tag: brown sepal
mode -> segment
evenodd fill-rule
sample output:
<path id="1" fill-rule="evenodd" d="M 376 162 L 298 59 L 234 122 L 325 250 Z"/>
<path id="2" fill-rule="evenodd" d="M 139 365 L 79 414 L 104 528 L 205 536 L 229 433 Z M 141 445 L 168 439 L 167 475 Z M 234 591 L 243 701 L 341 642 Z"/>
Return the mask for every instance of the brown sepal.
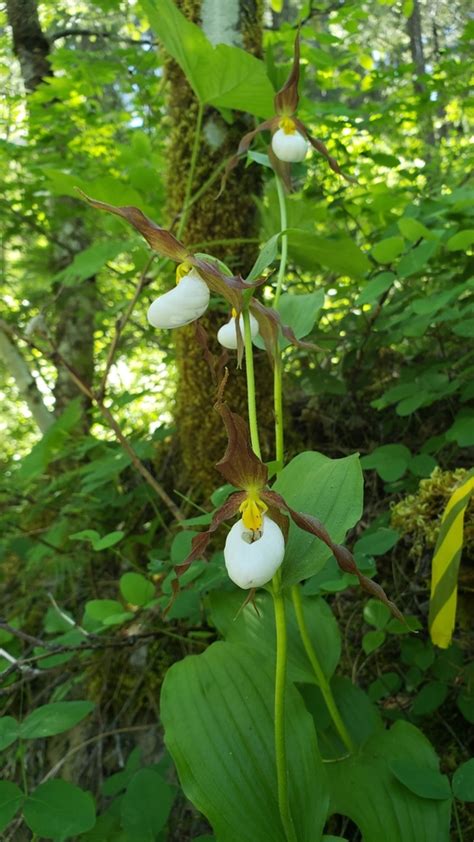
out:
<path id="1" fill-rule="evenodd" d="M 221 380 L 223 371 L 228 360 L 229 356 L 227 349 L 223 348 L 219 356 L 215 355 L 209 348 L 208 343 L 208 334 L 201 322 L 198 320 L 194 322 L 195 330 L 195 337 L 203 352 L 203 356 L 207 363 L 210 371 L 213 383 L 216 384 Z"/>
<path id="2" fill-rule="evenodd" d="M 332 171 L 342 176 L 347 181 L 350 183 L 357 183 L 357 179 L 354 178 L 345 174 L 334 157 L 330 154 L 324 143 L 318 139 L 311 136 L 303 123 L 298 119 L 294 117 L 294 121 L 299 131 L 309 142 L 327 161 Z"/>
<path id="3" fill-rule="evenodd" d="M 249 591 L 245 599 L 239 608 L 234 618 L 234 622 L 238 618 L 241 613 L 248 604 L 251 603 L 258 617 L 260 617 L 260 612 L 256 603 L 256 588 L 249 589 Z"/>
<path id="4" fill-rule="evenodd" d="M 188 570 L 193 561 L 199 558 L 203 558 L 209 542 L 212 535 L 225 520 L 229 519 L 235 515 L 246 496 L 244 492 L 236 492 L 229 497 L 219 509 L 215 512 L 208 530 L 194 536 L 192 540 L 192 547 L 191 551 L 185 560 L 174 568 L 178 577 Z"/>
<path id="5" fill-rule="evenodd" d="M 224 401 L 217 401 L 214 407 L 221 416 L 226 428 L 228 443 L 223 458 L 216 463 L 216 468 L 228 482 L 238 488 L 246 489 L 253 488 L 259 489 L 266 485 L 268 478 L 268 469 L 252 450 L 247 423 L 237 414 L 232 412 Z"/>
<path id="6" fill-rule="evenodd" d="M 297 109 L 299 100 L 298 90 L 300 67 L 300 31 L 298 27 L 294 45 L 293 63 L 291 72 L 287 80 L 281 89 L 276 94 L 274 100 L 275 113 L 282 116 L 290 116 L 294 115 Z"/>
<path id="7" fill-rule="evenodd" d="M 259 325 L 259 332 L 265 345 L 265 348 L 273 366 L 277 347 L 279 331 L 295 347 L 303 348 L 309 350 L 318 350 L 318 347 L 312 343 L 303 341 L 297 339 L 292 328 L 282 323 L 281 318 L 277 310 L 266 307 L 255 299 L 251 299 L 250 308 Z"/>
<path id="8" fill-rule="evenodd" d="M 405 623 L 404 617 L 395 604 L 389 599 L 381 586 L 369 579 L 360 572 L 352 554 L 347 548 L 332 541 L 331 537 L 322 523 L 314 516 L 296 511 L 287 504 L 282 496 L 272 491 L 266 491 L 261 494 L 262 499 L 271 505 L 283 507 L 288 511 L 295 524 L 300 528 L 312 534 L 324 542 L 333 553 L 339 566 L 343 571 L 354 575 L 358 578 L 360 586 L 367 592 L 387 606 L 395 617 Z"/>
<path id="9" fill-rule="evenodd" d="M 188 261 L 191 256 L 186 247 L 167 230 L 159 226 L 146 216 L 138 208 L 131 206 L 116 206 L 93 199 L 76 187 L 78 193 L 94 208 L 116 215 L 124 219 L 134 227 L 145 239 L 154 250 L 161 255 L 179 263 Z"/>
<path id="10" fill-rule="evenodd" d="M 222 178 L 219 192 L 215 198 L 219 198 L 223 191 L 228 177 L 230 173 L 237 165 L 240 159 L 248 150 L 253 140 L 259 132 L 270 130 L 277 127 L 278 123 L 278 118 L 273 117 L 260 123 L 255 129 L 247 133 L 241 138 L 238 149 L 235 155 L 230 158 L 226 165 Z"/>

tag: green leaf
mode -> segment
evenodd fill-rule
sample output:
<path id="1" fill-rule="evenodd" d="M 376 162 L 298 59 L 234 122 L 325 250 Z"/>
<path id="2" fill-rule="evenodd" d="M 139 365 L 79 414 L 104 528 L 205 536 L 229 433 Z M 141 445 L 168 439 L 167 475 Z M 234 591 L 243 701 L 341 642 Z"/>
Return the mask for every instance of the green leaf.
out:
<path id="1" fill-rule="evenodd" d="M 433 236 L 427 227 L 416 219 L 409 217 L 404 217 L 398 221 L 398 227 L 402 235 L 411 242 L 415 242 L 421 238 L 428 238 Z"/>
<path id="2" fill-rule="evenodd" d="M 449 838 L 450 814 L 450 800 L 433 800 L 420 797 L 405 787 L 394 785 L 390 765 L 399 761 L 410 762 L 425 770 L 428 776 L 432 771 L 439 775 L 436 755 L 426 738 L 411 724 L 399 721 L 388 732 L 378 731 L 369 739 L 358 755 L 334 762 L 326 765 L 331 787 L 331 812 L 348 816 L 358 827 L 365 842 L 380 842 L 389 838 L 391 842 L 446 842 Z"/>
<path id="3" fill-rule="evenodd" d="M 26 481 L 30 483 L 43 473 L 54 459 L 64 454 L 65 448 L 72 435 L 82 418 L 82 407 L 81 402 L 79 398 L 70 401 L 65 410 L 51 426 L 23 460 L 16 476 L 19 481 Z"/>
<path id="4" fill-rule="evenodd" d="M 271 265 L 275 259 L 278 252 L 278 242 L 280 235 L 279 233 L 271 237 L 263 246 L 246 280 L 249 283 L 260 277 L 265 269 Z"/>
<path id="5" fill-rule="evenodd" d="M 404 248 L 404 241 L 402 237 L 393 236 L 382 240 L 374 246 L 371 253 L 377 262 L 382 263 L 390 263 L 398 257 L 402 252 Z"/>
<path id="6" fill-rule="evenodd" d="M 349 733 L 356 746 L 362 746 L 372 734 L 379 730 L 383 729 L 383 723 L 379 712 L 363 690 L 355 685 L 346 677 L 334 676 L 331 681 L 331 688 L 336 706 Z M 332 760 L 345 755 L 347 750 L 335 728 L 325 701 L 318 686 L 298 685 L 304 699 L 307 708 L 313 716 L 319 742 L 321 754 L 325 760 Z"/>
<path id="7" fill-rule="evenodd" d="M 371 555 L 383 555 L 395 546 L 400 537 L 400 533 L 390 528 L 382 527 L 373 532 L 364 533 L 360 539 L 354 544 L 354 551 L 357 553 Z"/>
<path id="8" fill-rule="evenodd" d="M 396 277 L 393 272 L 383 272 L 366 284 L 356 299 L 355 304 L 356 306 L 360 306 L 374 302 L 393 285 Z"/>
<path id="9" fill-rule="evenodd" d="M 0 781 L 0 832 L 4 831 L 14 817 L 21 805 L 24 798 L 22 790 L 14 783 L 6 781 Z"/>
<path id="10" fill-rule="evenodd" d="M 384 698 L 392 695 L 399 690 L 401 683 L 400 676 L 396 673 L 392 672 L 388 672 L 383 674 L 377 679 L 371 683 L 368 692 L 369 697 L 373 702 L 377 702 Z"/>
<path id="11" fill-rule="evenodd" d="M 383 631 L 369 631 L 363 635 L 362 642 L 362 647 L 365 654 L 368 655 L 377 649 L 385 642 L 386 636 Z"/>
<path id="12" fill-rule="evenodd" d="M 411 454 L 408 448 L 403 445 L 397 444 L 389 444 L 374 449 L 370 455 L 362 457 L 360 461 L 361 465 L 364 469 L 375 469 L 381 478 L 387 482 L 392 482 L 403 476 L 407 469 L 411 458 Z"/>
<path id="13" fill-rule="evenodd" d="M 454 774 L 452 782 L 453 793 L 457 799 L 463 801 L 474 802 L 474 759 L 470 759 L 461 765 Z"/>
<path id="14" fill-rule="evenodd" d="M 417 716 L 430 714 L 436 711 L 444 702 L 448 693 L 448 688 L 445 683 L 433 681 L 425 685 L 416 696 L 412 706 L 412 713 Z"/>
<path id="15" fill-rule="evenodd" d="M 90 542 L 94 551 L 102 551 L 116 545 L 123 537 L 125 533 L 122 531 L 113 531 L 101 537 L 97 531 L 88 529 L 73 534 L 68 537 L 73 540 L 86 540 Z"/>
<path id="16" fill-rule="evenodd" d="M 88 701 L 65 701 L 52 703 L 37 708 L 20 724 L 19 735 L 21 739 L 31 739 L 49 737 L 62 733 L 74 727 L 94 709 L 95 703 Z"/>
<path id="17" fill-rule="evenodd" d="M 19 729 L 19 725 L 15 718 L 8 716 L 2 716 L 0 719 L 0 750 L 3 750 L 13 743 L 18 737 Z"/>
<path id="18" fill-rule="evenodd" d="M 92 246 L 76 254 L 72 262 L 63 270 L 51 278 L 51 282 L 60 282 L 67 286 L 72 286 L 86 279 L 93 277 L 107 262 L 112 260 L 122 253 L 126 252 L 135 244 L 134 240 L 123 240 L 110 240 L 96 243 Z"/>
<path id="19" fill-rule="evenodd" d="M 175 795 L 175 790 L 154 770 L 145 768 L 136 772 L 129 784 L 121 803 L 121 814 L 123 827 L 132 839 L 138 839 L 142 842 L 155 842 L 156 837 L 166 825 Z"/>
<path id="20" fill-rule="evenodd" d="M 134 572 L 130 572 L 121 576 L 119 584 L 121 593 L 126 602 L 130 603 L 137 606 L 142 606 L 152 600 L 155 594 L 155 588 L 152 582 L 151 582 L 142 575 Z"/>
<path id="21" fill-rule="evenodd" d="M 91 794 L 66 781 L 57 779 L 48 781 L 40 786 L 30 795 L 26 798 L 23 810 L 24 818 L 29 828 L 40 837 L 64 839 L 90 830 L 96 822 L 94 802 Z"/>
<path id="22" fill-rule="evenodd" d="M 458 414 L 454 422 L 446 432 L 445 436 L 448 441 L 456 441 L 460 447 L 469 447 L 474 445 L 474 413 L 469 410 L 462 410 Z"/>
<path id="23" fill-rule="evenodd" d="M 422 243 L 415 248 L 410 249 L 410 251 L 401 258 L 397 267 L 397 273 L 400 278 L 405 278 L 417 273 L 422 269 L 438 249 L 438 240 L 430 240 Z"/>
<path id="24" fill-rule="evenodd" d="M 441 800 L 450 798 L 451 794 L 451 790 L 448 779 L 445 775 L 441 775 L 436 769 L 429 769 L 424 766 L 420 766 L 415 762 L 402 759 L 397 759 L 390 762 L 390 769 L 399 781 L 412 792 L 423 798 Z"/>
<path id="25" fill-rule="evenodd" d="M 293 257 L 302 267 L 313 271 L 319 266 L 327 267 L 341 275 L 358 278 L 366 273 L 370 268 L 370 262 L 366 255 L 360 250 L 353 240 L 346 238 L 331 239 L 318 236 L 309 231 L 297 229 L 289 229 L 288 233 L 290 252 Z"/>
<path id="26" fill-rule="evenodd" d="M 122 604 L 115 600 L 105 599 L 100 600 L 91 600 L 86 603 L 85 608 L 85 613 L 90 619 L 103 622 L 108 618 L 115 615 L 123 613 L 123 608 Z"/>
<path id="27" fill-rule="evenodd" d="M 152 28 L 158 36 L 167 51 L 178 62 L 199 100 L 205 104 L 245 111 L 254 115 L 268 117 L 273 114 L 273 102 L 274 92 L 266 73 L 264 64 L 252 55 L 237 47 L 219 44 L 214 48 L 199 27 L 185 18 L 172 0 L 141 0 L 141 5 L 149 20 Z"/>
<path id="28" fill-rule="evenodd" d="M 254 652 L 238 645 L 218 642 L 213 644 L 201 655 L 188 657 L 172 666 L 166 674 L 161 695 L 161 715 L 165 731 L 165 741 L 177 767 L 182 787 L 186 795 L 209 820 L 220 842 L 287 842 L 277 805 L 273 718 L 274 670 Z M 290 806 L 299 842 L 313 842 L 321 837 L 328 807 L 325 773 L 318 751 L 313 723 L 297 690 L 291 684 L 286 691 L 286 731 Z"/>
<path id="29" fill-rule="evenodd" d="M 466 229 L 456 233 L 456 234 L 449 238 L 446 244 L 448 251 L 464 251 L 470 247 L 474 242 L 474 229 Z"/>
<path id="30" fill-rule="evenodd" d="M 308 451 L 298 455 L 281 471 L 273 488 L 281 494 L 295 510 L 316 516 L 324 525 L 335 542 L 343 541 L 347 532 L 361 518 L 363 497 L 363 483 L 359 460 L 357 454 L 339 459 L 331 459 L 319 453 Z M 317 573 L 331 554 L 327 547 L 312 535 L 300 529 L 291 522 L 282 573 L 284 585 L 294 584 Z"/>
<path id="31" fill-rule="evenodd" d="M 257 651 L 265 662 L 273 663 L 275 659 L 275 624 L 272 598 L 267 592 L 259 592 L 256 597 L 257 613 L 251 603 L 238 612 L 242 605 L 242 592 L 226 593 L 216 591 L 209 596 L 211 617 L 212 621 L 227 642 L 245 645 Z M 322 668 L 327 678 L 333 674 L 340 657 L 341 646 L 339 628 L 330 608 L 324 600 L 318 597 L 309 597 L 302 594 L 302 605 L 310 637 L 319 655 Z M 309 683 L 316 681 L 301 640 L 291 599 L 288 595 L 285 600 L 286 608 L 288 643 L 288 676 L 291 681 Z"/>
<path id="32" fill-rule="evenodd" d="M 415 476 L 424 478 L 429 477 L 438 464 L 434 457 L 428 454 L 417 454 L 411 458 L 409 465 L 409 469 Z"/>
<path id="33" fill-rule="evenodd" d="M 377 630 L 382 630 L 385 628 L 391 617 L 391 613 L 388 607 L 379 601 L 371 598 L 364 606 L 363 613 L 364 619 L 368 624 L 374 626 Z"/>
<path id="34" fill-rule="evenodd" d="M 305 337 L 312 329 L 319 311 L 324 303 L 325 295 L 323 290 L 319 289 L 312 293 L 302 294 L 283 294 L 279 301 L 278 308 L 283 324 L 290 326 L 293 330 L 297 339 Z M 284 346 L 290 345 L 289 341 L 284 340 Z"/>

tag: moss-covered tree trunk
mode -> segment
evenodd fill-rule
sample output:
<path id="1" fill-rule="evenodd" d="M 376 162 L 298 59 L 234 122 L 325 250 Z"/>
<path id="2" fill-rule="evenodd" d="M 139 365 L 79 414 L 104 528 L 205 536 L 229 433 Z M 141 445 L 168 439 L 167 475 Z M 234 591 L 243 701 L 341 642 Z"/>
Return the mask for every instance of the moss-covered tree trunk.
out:
<path id="1" fill-rule="evenodd" d="M 178 488 L 191 488 L 195 498 L 204 495 L 215 486 L 217 477 L 213 465 L 222 456 L 225 444 L 221 421 L 212 410 L 215 391 L 207 364 L 194 338 L 194 325 L 176 331 L 176 347 L 178 378 L 175 414 L 179 452 L 176 475 Z M 256 256 L 256 244 L 242 241 L 257 237 L 258 225 L 254 196 L 261 191 L 260 169 L 255 166 L 246 168 L 242 164 L 229 176 L 224 193 L 217 199 L 218 181 L 192 206 L 182 238 L 188 244 L 199 244 L 199 249 L 222 259 L 236 272 L 247 273 Z M 168 160 L 168 208 L 171 219 L 182 209 L 190 164 L 198 106 L 196 99 L 182 72 L 174 61 L 168 64 L 170 130 Z M 210 108 L 205 111 L 199 156 L 193 188 L 194 193 L 204 184 L 221 162 L 235 152 L 241 136 L 253 126 L 252 118 L 238 114 L 229 126 L 215 109 Z M 226 42 L 238 44 L 256 55 L 261 53 L 262 21 L 262 0 L 238 0 L 238 15 L 234 16 L 235 30 L 226 29 Z M 271 373 L 264 353 L 256 351 L 257 380 L 260 393 L 259 408 L 268 407 L 260 416 L 265 453 L 265 434 L 272 426 Z M 229 364 L 231 374 L 226 395 L 230 403 L 244 414 L 246 387 L 244 370 L 236 371 L 234 356 Z M 206 28 L 206 0 L 176 0 L 177 4 L 187 17 Z M 211 347 L 218 353 L 215 337 L 218 328 L 226 319 L 225 314 L 210 312 L 202 321 L 209 334 Z M 213 241 L 226 239 L 235 241 L 229 245 L 214 245 Z"/>

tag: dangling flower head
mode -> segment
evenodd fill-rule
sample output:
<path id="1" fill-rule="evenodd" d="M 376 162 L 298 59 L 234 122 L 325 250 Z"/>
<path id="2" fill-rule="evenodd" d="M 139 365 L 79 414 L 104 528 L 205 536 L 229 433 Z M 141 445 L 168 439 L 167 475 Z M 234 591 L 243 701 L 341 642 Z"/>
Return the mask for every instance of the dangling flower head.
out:
<path id="1" fill-rule="evenodd" d="M 131 206 L 116 206 L 96 200 L 79 190 L 80 194 L 92 207 L 115 215 L 124 219 L 134 227 L 157 253 L 178 263 L 176 279 L 177 286 L 154 301 L 147 312 L 150 323 L 156 327 L 171 328 L 188 324 L 201 316 L 207 308 L 211 291 L 224 297 L 235 311 L 240 314 L 242 307 L 242 291 L 253 285 L 245 283 L 240 276 L 227 275 L 219 267 L 218 263 L 192 253 L 169 231 L 159 226 L 145 215 L 138 208 Z"/>
<path id="2" fill-rule="evenodd" d="M 266 120 L 242 137 L 236 155 L 228 162 L 221 185 L 222 192 L 228 174 L 237 164 L 241 156 L 245 154 L 258 133 L 268 131 L 272 133 L 272 139 L 269 154 L 272 165 L 287 187 L 291 190 L 290 164 L 304 160 L 310 144 L 326 159 L 331 169 L 351 183 L 356 180 L 344 174 L 335 158 L 331 156 L 323 142 L 311 136 L 305 125 L 297 116 L 300 55 L 300 34 L 298 30 L 295 40 L 292 70 L 285 84 L 276 94 L 274 100 L 275 116 Z"/>
<path id="3" fill-rule="evenodd" d="M 267 584 L 283 562 L 286 538 L 290 517 L 298 527 L 310 533 L 326 544 L 334 555 L 341 569 L 356 576 L 362 588 L 386 604 L 397 618 L 403 620 L 403 616 L 379 585 L 365 577 L 359 570 L 349 550 L 333 541 L 322 523 L 314 516 L 298 512 L 291 507 L 280 494 L 268 488 L 268 469 L 252 450 L 247 425 L 241 417 L 231 411 L 223 400 L 219 399 L 215 406 L 222 418 L 226 428 L 228 443 L 224 457 L 215 465 L 225 480 L 241 490 L 233 493 L 215 513 L 208 530 L 193 537 L 192 549 L 186 560 L 175 568 L 178 576 L 185 572 L 194 560 L 202 557 L 212 535 L 222 523 L 239 513 L 243 516 L 232 528 L 227 537 L 224 552 L 225 562 L 230 578 L 242 588 L 254 588 Z M 179 583 L 176 579 L 175 590 L 179 589 Z"/>

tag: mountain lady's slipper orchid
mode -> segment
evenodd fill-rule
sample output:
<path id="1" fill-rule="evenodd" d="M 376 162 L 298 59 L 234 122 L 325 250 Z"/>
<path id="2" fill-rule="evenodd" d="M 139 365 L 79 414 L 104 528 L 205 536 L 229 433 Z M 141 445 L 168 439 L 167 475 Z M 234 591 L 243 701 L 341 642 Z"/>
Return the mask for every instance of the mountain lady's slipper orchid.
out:
<path id="1" fill-rule="evenodd" d="M 157 328 L 175 328 L 184 326 L 198 319 L 207 309 L 210 297 L 209 287 L 196 270 L 190 264 L 182 263 L 176 269 L 176 287 L 153 301 L 148 310 L 147 317 L 150 324 Z"/>
<path id="2" fill-rule="evenodd" d="M 302 161 L 305 157 L 310 144 L 326 159 L 331 169 L 351 183 L 356 180 L 344 174 L 335 158 L 331 155 L 322 141 L 311 136 L 305 125 L 296 115 L 299 99 L 298 90 L 300 54 L 300 37 L 299 29 L 295 40 L 292 70 L 285 84 L 276 94 L 274 100 L 275 116 L 262 122 L 253 130 L 242 137 L 236 154 L 228 163 L 223 176 L 221 187 L 222 193 L 228 173 L 238 164 L 240 157 L 246 153 L 257 134 L 269 130 L 273 136 L 269 153 L 270 159 L 275 170 L 282 179 L 288 189 L 291 189 L 290 170 L 289 163 Z"/>
<path id="3" fill-rule="evenodd" d="M 224 557 L 226 569 L 230 579 L 243 590 L 262 586 L 271 580 L 283 561 L 285 550 L 285 543 L 283 534 L 279 526 L 269 517 L 264 514 L 259 530 L 248 530 L 243 518 L 234 524 L 227 537 L 224 549 Z"/>
<path id="4" fill-rule="evenodd" d="M 309 146 L 308 141 L 301 133 L 297 131 L 295 122 L 290 117 L 284 117 L 280 122 L 280 127 L 273 136 L 271 144 L 273 152 L 280 161 L 291 163 L 295 163 L 303 161 L 306 156 Z"/>
<path id="5" fill-rule="evenodd" d="M 149 316 L 151 323 L 157 326 L 177 327 L 181 324 L 186 324 L 202 315 L 209 301 L 209 294 L 205 307 L 203 302 L 206 295 L 202 284 L 206 284 L 209 290 L 223 296 L 236 311 L 240 313 L 242 309 L 242 291 L 258 284 L 246 284 L 240 276 L 226 275 L 212 259 L 206 259 L 192 253 L 169 231 L 159 226 L 146 216 L 138 208 L 131 206 L 116 206 L 93 199 L 78 189 L 79 194 L 94 208 L 119 216 L 132 225 L 145 239 L 154 251 L 162 256 L 170 259 L 179 264 L 184 264 L 184 269 L 178 266 L 178 278 L 180 282 L 177 287 L 154 302 L 150 307 Z M 188 311 L 184 319 L 174 324 L 157 324 L 173 320 L 181 305 Z M 180 290 L 181 285 L 187 276 L 188 280 Z M 188 306 L 187 300 L 188 294 L 192 298 Z"/>
<path id="6" fill-rule="evenodd" d="M 215 465 L 225 480 L 241 490 L 233 493 L 215 513 L 208 530 L 195 536 L 192 541 L 192 549 L 186 560 L 175 568 L 178 576 L 185 572 L 194 560 L 202 557 L 212 535 L 222 522 L 241 512 L 242 517 L 229 532 L 224 553 L 226 565 L 231 579 L 244 589 L 258 587 L 269 581 L 282 563 L 282 548 L 279 533 L 284 540 L 288 527 L 288 514 L 298 527 L 310 533 L 325 543 L 333 553 L 340 568 L 356 576 L 362 588 L 387 605 L 395 616 L 403 621 L 403 616 L 379 585 L 365 577 L 359 570 L 350 551 L 333 541 L 322 523 L 312 515 L 301 513 L 291 508 L 281 495 L 267 487 L 268 469 L 252 450 L 247 425 L 241 417 L 230 410 L 220 398 L 214 406 L 222 418 L 226 428 L 228 443 L 224 457 Z M 179 587 L 179 581 L 175 580 L 175 592 Z"/>
<path id="7" fill-rule="evenodd" d="M 238 346 L 238 341 L 236 323 L 237 313 L 235 309 L 233 309 L 231 319 L 226 324 L 222 325 L 217 334 L 217 341 L 225 348 L 232 350 L 236 350 Z M 252 339 L 258 334 L 259 326 L 256 318 L 250 313 L 249 316 L 250 328 Z M 243 336 L 244 328 L 243 316 L 240 314 L 239 321 L 239 327 L 241 335 Z"/>

